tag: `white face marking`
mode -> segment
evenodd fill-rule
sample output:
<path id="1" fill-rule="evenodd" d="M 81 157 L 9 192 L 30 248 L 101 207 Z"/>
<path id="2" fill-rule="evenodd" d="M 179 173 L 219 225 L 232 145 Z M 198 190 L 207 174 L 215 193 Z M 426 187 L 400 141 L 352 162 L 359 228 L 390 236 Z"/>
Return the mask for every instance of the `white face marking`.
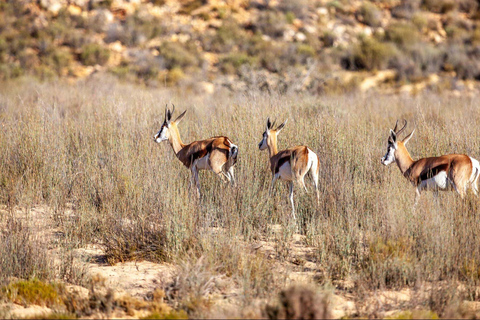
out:
<path id="1" fill-rule="evenodd" d="M 155 142 L 159 143 L 163 141 L 168 140 L 167 134 L 168 128 L 168 127 L 165 123 L 160 130 L 154 137 Z"/>
<path id="2" fill-rule="evenodd" d="M 266 130 L 263 134 L 263 136 L 262 140 L 259 144 L 259 149 L 261 150 L 265 150 L 267 147 L 267 138 L 268 136 Z"/>
<path id="3" fill-rule="evenodd" d="M 395 161 L 395 157 L 394 152 L 395 154 L 395 149 L 393 145 L 389 143 L 388 147 L 387 148 L 387 152 L 383 158 L 382 156 L 381 163 L 384 164 L 386 166 L 390 164 Z"/>

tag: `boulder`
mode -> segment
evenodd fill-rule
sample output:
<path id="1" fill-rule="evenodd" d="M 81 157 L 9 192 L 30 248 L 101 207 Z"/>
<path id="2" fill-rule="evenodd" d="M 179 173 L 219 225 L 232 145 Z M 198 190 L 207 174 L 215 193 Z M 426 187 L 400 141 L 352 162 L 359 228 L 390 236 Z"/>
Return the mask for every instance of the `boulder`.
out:
<path id="1" fill-rule="evenodd" d="M 63 8 L 67 6 L 67 0 L 40 0 L 40 2 L 39 3 L 41 7 L 54 14 L 55 15 L 57 15 L 59 11 Z"/>

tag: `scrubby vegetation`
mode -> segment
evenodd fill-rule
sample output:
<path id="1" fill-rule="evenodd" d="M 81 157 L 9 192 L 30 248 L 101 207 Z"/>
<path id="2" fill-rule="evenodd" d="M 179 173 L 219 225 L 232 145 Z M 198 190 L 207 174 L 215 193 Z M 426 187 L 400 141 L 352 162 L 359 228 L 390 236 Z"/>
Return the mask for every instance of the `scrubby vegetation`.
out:
<path id="1" fill-rule="evenodd" d="M 344 70 L 359 74 L 363 71 L 374 72 L 391 68 L 398 74 L 391 86 L 425 82 L 434 73 L 447 79 L 476 80 L 480 79 L 480 68 L 478 64 L 479 38 L 479 6 L 475 0 L 453 1 L 404 0 L 400 1 L 287 1 L 273 2 L 241 1 L 234 3 L 188 0 L 179 2 L 163 1 L 143 1 L 137 5 L 122 1 L 97 1 L 88 5 L 82 1 L 69 3 L 53 0 L 40 2 L 4 1 L 0 4 L 0 77 L 5 80 L 32 74 L 44 80 L 59 77 L 82 78 L 96 72 L 110 72 L 125 81 L 140 83 L 155 87 L 169 86 L 198 81 L 207 81 L 227 86 L 233 74 L 236 81 L 248 84 L 252 77 L 264 77 L 271 87 L 325 93 L 325 81 L 333 76 L 339 78 L 346 91 L 355 86 L 341 76 Z M 298 87 L 293 79 L 307 72 L 311 84 Z"/>
<path id="2" fill-rule="evenodd" d="M 88 280 L 73 276 L 81 270 L 70 267 L 67 251 L 94 243 L 103 249 L 108 263 L 145 260 L 179 265 L 174 280 L 158 288 L 166 293 L 160 299 L 181 317 L 267 315 L 265 301 L 273 306 L 277 296 L 293 282 L 291 274 L 309 271 L 316 291 L 341 293 L 346 283 L 351 282 L 349 292 L 358 298 L 359 315 L 379 315 L 379 309 L 363 307 L 362 298 L 376 291 L 409 289 L 419 293 L 403 308 L 429 310 L 440 316 L 462 316 L 461 301 L 479 301 L 480 251 L 475 239 L 480 228 L 477 217 L 480 198 L 470 195 L 463 202 L 455 193 L 423 194 L 417 209 L 413 211 L 414 190 L 394 167 L 381 167 L 379 158 L 384 154 L 388 130 L 398 118 L 407 118 L 417 130 L 409 148 L 415 158 L 455 152 L 478 156 L 478 132 L 475 128 L 479 115 L 474 97 L 455 98 L 444 94 L 421 95 L 417 97 L 398 96 L 342 95 L 321 98 L 309 95 L 252 92 L 248 95 L 231 93 L 226 89 L 210 97 L 167 90 L 148 90 L 119 84 L 109 78 L 99 77 L 74 86 L 58 83 L 17 82 L 3 85 L 0 94 L 1 224 L 1 282 L 4 286 L 4 299 L 29 302 L 21 293 L 25 284 L 50 283 L 56 279 L 86 285 Z M 229 136 L 240 148 L 236 189 L 225 185 L 209 172 L 200 173 L 204 197 L 198 202 L 189 188 L 189 173 L 175 158 L 169 145 L 156 145 L 151 138 L 162 122 L 165 101 L 173 101 L 179 110 L 189 110 L 179 129 L 185 142 L 220 134 Z M 313 195 L 299 192 L 296 198 L 298 221 L 291 220 L 285 186 L 279 183 L 272 198 L 268 194 L 270 179 L 266 155 L 256 148 L 268 116 L 289 122 L 279 138 L 279 148 L 305 143 L 318 153 L 320 160 L 321 201 L 318 207 Z M 44 215 L 52 219 L 59 230 L 56 246 L 66 251 L 59 266 L 54 267 L 45 238 L 37 237 L 29 208 L 39 203 L 50 209 Z M 58 312 L 79 315 L 128 310 L 118 298 L 105 293 L 72 306 L 66 303 Z M 223 296 L 235 299 L 240 307 L 233 313 L 218 313 L 214 297 Z M 311 254 L 300 257 L 290 244 L 299 237 L 300 245 L 311 248 Z M 135 307 L 156 316 L 154 307 L 135 302 Z M 275 307 L 274 315 L 285 312 Z M 273 246 L 270 252 L 262 247 Z"/>
<path id="3" fill-rule="evenodd" d="M 395 168 L 379 166 L 390 128 L 398 118 L 406 118 L 417 131 L 409 147 L 414 158 L 460 152 L 479 158 L 477 91 L 480 74 L 480 7 L 475 0 L 279 1 L 235 1 L 163 0 L 134 2 L 111 0 L 62 2 L 58 7 L 55 1 L 0 1 L 0 317 L 15 317 L 7 305 L 36 305 L 48 309 L 42 317 L 65 318 L 92 317 L 182 318 L 267 317 L 271 318 L 324 317 L 387 317 L 398 318 L 479 317 L 480 291 L 479 198 L 470 195 L 463 201 L 455 193 L 423 194 L 418 207 L 413 209 L 414 190 Z M 202 199 L 196 200 L 189 185 L 190 173 L 178 161 L 167 144 L 156 144 L 151 140 L 163 120 L 164 104 L 173 102 L 178 108 L 189 110 L 180 130 L 184 143 L 220 134 L 227 136 L 241 148 L 236 173 L 238 186 L 234 188 L 223 184 L 210 172 L 201 172 Z M 320 156 L 320 205 L 312 194 L 296 192 L 297 220 L 291 220 L 286 188 L 278 183 L 272 196 L 268 192 L 270 177 L 267 156 L 257 148 L 267 117 L 290 120 L 279 138 L 279 147 L 306 144 Z M 87 270 L 95 261 L 106 266 L 142 262 L 172 266 L 172 276 L 159 275 L 145 296 L 121 295 Z M 393 306 L 385 297 L 396 292 L 407 292 L 408 298 Z M 346 299 L 355 306 L 338 313 L 336 298 Z M 387 93 L 410 92 L 418 95 L 387 95 L 361 92 L 373 88 Z M 99 250 L 100 256 L 82 257 L 84 250 Z"/>

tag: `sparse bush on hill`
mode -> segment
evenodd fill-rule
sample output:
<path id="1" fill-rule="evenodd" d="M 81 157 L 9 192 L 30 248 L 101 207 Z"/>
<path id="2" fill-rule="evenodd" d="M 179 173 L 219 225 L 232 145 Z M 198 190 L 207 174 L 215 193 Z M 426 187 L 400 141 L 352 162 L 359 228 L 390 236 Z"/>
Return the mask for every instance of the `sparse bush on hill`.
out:
<path id="1" fill-rule="evenodd" d="M 231 53 L 222 58 L 219 63 L 219 66 L 222 71 L 223 72 L 227 74 L 234 74 L 240 67 L 241 66 L 245 64 L 252 65 L 256 60 L 255 58 L 251 57 L 244 53 Z"/>
<path id="2" fill-rule="evenodd" d="M 248 38 L 246 32 L 233 20 L 226 20 L 218 30 L 212 36 L 205 39 L 205 49 L 211 51 L 221 53 L 228 53 L 237 47 L 242 47 Z"/>
<path id="3" fill-rule="evenodd" d="M 396 54 L 396 49 L 393 44 L 382 42 L 371 37 L 362 37 L 358 44 L 354 45 L 350 52 L 342 59 L 342 65 L 347 69 L 357 70 L 358 69 L 375 70 L 383 69 L 387 67 Z"/>
<path id="4" fill-rule="evenodd" d="M 457 1 L 453 0 L 423 0 L 422 3 L 423 7 L 428 10 L 437 13 L 441 13 L 443 14 L 454 10 L 458 7 Z"/>
<path id="5" fill-rule="evenodd" d="M 403 48 L 407 48 L 410 46 L 414 45 L 420 41 L 420 36 L 418 31 L 412 23 L 408 22 L 402 22 L 389 25 L 386 31 L 386 40 L 391 41 L 398 45 L 399 47 Z"/>
<path id="6" fill-rule="evenodd" d="M 330 70 L 335 71 L 342 67 L 351 70 L 378 70 L 398 67 L 399 81 L 420 81 L 425 74 L 442 72 L 441 68 L 433 69 L 437 59 L 427 67 L 409 66 L 421 57 L 430 55 L 432 46 L 442 51 L 442 41 L 466 45 L 464 55 L 470 56 L 468 46 L 477 42 L 475 20 L 479 14 L 477 0 L 450 1 L 413 0 L 403 1 L 364 1 L 354 6 L 349 1 L 330 1 L 315 8 L 303 0 L 264 4 L 234 4 L 224 7 L 197 0 L 182 1 L 180 9 L 167 6 L 163 1 L 138 4 L 132 11 L 112 7 L 111 0 L 78 7 L 64 7 L 54 13 L 30 3 L 16 2 L 3 2 L 0 14 L 0 77 L 5 80 L 26 75 L 35 75 L 43 79 L 67 76 L 80 77 L 87 75 L 91 70 L 82 66 L 105 65 L 110 50 L 107 46 L 118 41 L 113 47 L 110 71 L 124 80 L 156 86 L 159 81 L 173 85 L 180 79 L 195 81 L 207 74 L 210 81 L 225 73 L 236 75 L 235 80 L 242 80 L 240 67 L 248 65 L 256 72 L 268 71 L 270 77 L 288 73 L 292 68 L 305 72 L 314 64 L 321 64 L 320 57 L 329 61 Z M 150 67 L 130 56 L 147 49 L 153 57 L 160 53 L 161 59 L 143 58 L 154 64 Z M 393 61 L 388 57 L 392 42 L 403 56 Z M 360 40 L 358 45 L 353 39 L 365 31 L 369 40 Z M 428 47 L 425 54 L 419 53 L 421 45 Z M 358 28 L 360 23 L 373 27 L 373 29 Z M 203 56 L 206 51 L 209 63 L 203 63 Z"/>
<path id="7" fill-rule="evenodd" d="M 128 16 L 124 22 L 115 22 L 109 25 L 106 31 L 105 41 L 108 43 L 113 42 L 117 40 L 130 47 L 138 46 L 144 44 L 145 42 L 161 35 L 165 32 L 162 21 L 157 18 L 152 17 L 149 19 L 141 18 L 138 12 L 133 15 Z"/>
<path id="8" fill-rule="evenodd" d="M 442 67 L 444 63 L 445 55 L 444 49 L 428 44 L 418 43 L 404 52 L 405 54 L 397 54 L 394 59 L 391 60 L 390 64 L 397 72 L 397 78 L 401 81 L 410 81 L 414 82 L 420 80 L 429 75 L 438 72 Z"/>
<path id="9" fill-rule="evenodd" d="M 107 63 L 110 56 L 109 50 L 97 44 L 91 43 L 84 46 L 83 45 L 82 52 L 80 55 L 81 62 L 85 65 L 103 65 Z"/>
<path id="10" fill-rule="evenodd" d="M 258 19 L 255 24 L 255 28 L 254 31 L 257 32 L 257 31 L 270 37 L 276 39 L 282 38 L 285 30 L 286 20 L 284 13 L 276 11 L 262 11 L 259 15 Z"/>
<path id="11" fill-rule="evenodd" d="M 368 2 L 364 2 L 360 8 L 357 12 L 357 18 L 362 22 L 372 27 L 377 27 L 381 25 L 382 17 L 382 13 L 377 7 L 375 4 Z"/>
<path id="12" fill-rule="evenodd" d="M 200 67 L 202 60 L 194 44 L 183 44 L 176 42 L 164 42 L 159 49 L 161 58 L 166 69 L 171 69 L 176 67 L 184 69 L 188 68 L 193 69 Z"/>
<path id="13" fill-rule="evenodd" d="M 443 68 L 448 71 L 455 71 L 458 78 L 463 79 L 478 79 L 480 76 L 480 64 L 478 60 L 478 56 L 471 56 L 463 49 L 457 45 L 452 45 L 447 48 L 445 62 Z"/>
<path id="14" fill-rule="evenodd" d="M 391 14 L 394 18 L 401 19 L 407 19 L 407 20 L 411 19 L 418 10 L 420 5 L 421 0 L 404 0 L 391 9 Z"/>

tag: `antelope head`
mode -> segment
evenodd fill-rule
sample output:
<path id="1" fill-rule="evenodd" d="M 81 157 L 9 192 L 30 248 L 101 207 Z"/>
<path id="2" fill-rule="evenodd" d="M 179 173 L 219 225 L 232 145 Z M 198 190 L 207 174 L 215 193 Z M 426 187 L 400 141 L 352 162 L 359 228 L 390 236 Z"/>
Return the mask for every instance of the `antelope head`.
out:
<path id="1" fill-rule="evenodd" d="M 174 127 L 175 129 L 177 124 L 181 121 L 184 116 L 186 112 L 186 110 L 181 114 L 173 121 L 171 120 L 173 114 L 175 110 L 175 106 L 172 104 L 173 108 L 172 111 L 169 110 L 167 105 L 166 104 L 165 113 L 165 118 L 163 123 L 159 131 L 154 136 L 154 141 L 158 143 L 162 142 L 163 141 L 169 140 L 171 136 L 171 132 Z"/>
<path id="2" fill-rule="evenodd" d="M 385 156 L 381 158 L 381 163 L 386 166 L 390 164 L 395 161 L 396 161 L 398 150 L 402 150 L 405 149 L 405 146 L 412 136 L 415 130 L 415 129 L 406 137 L 402 140 L 398 141 L 398 136 L 403 132 L 407 125 L 407 121 L 404 119 L 404 126 L 399 130 L 397 130 L 398 124 L 398 119 L 396 123 L 394 130 L 390 129 L 390 134 L 388 140 L 387 152 L 386 152 Z"/>
<path id="3" fill-rule="evenodd" d="M 263 134 L 262 140 L 259 144 L 259 149 L 261 150 L 265 150 L 269 145 L 271 146 L 276 145 L 276 141 L 277 136 L 284 127 L 288 119 L 286 120 L 276 128 L 274 130 L 275 124 L 275 120 L 272 124 L 269 118 L 267 120 L 267 124 L 266 129 Z"/>

